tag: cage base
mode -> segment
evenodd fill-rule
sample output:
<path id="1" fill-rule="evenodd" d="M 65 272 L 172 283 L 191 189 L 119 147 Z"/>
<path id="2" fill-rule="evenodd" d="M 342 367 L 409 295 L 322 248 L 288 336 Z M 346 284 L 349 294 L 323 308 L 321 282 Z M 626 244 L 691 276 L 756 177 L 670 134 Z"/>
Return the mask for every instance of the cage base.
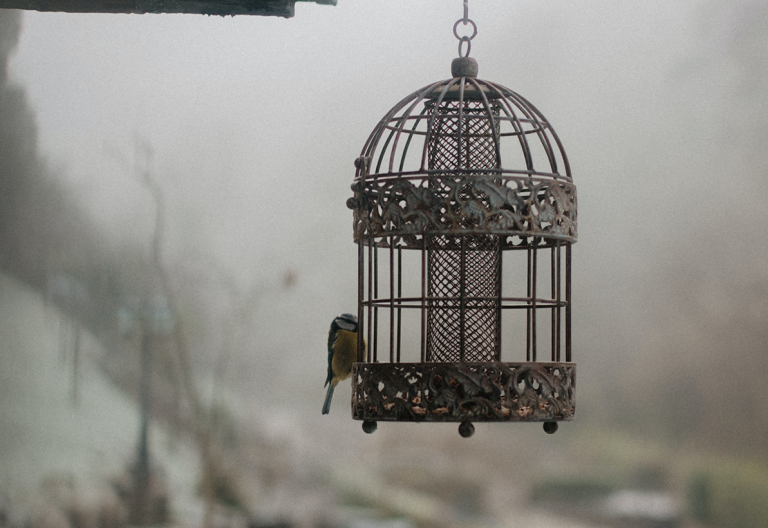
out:
<path id="1" fill-rule="evenodd" d="M 354 363 L 352 371 L 352 414 L 354 419 L 369 421 L 446 422 L 543 422 L 570 421 L 574 418 L 575 363 L 555 363 L 525 362 L 519 363 L 487 362 L 465 363 Z"/>

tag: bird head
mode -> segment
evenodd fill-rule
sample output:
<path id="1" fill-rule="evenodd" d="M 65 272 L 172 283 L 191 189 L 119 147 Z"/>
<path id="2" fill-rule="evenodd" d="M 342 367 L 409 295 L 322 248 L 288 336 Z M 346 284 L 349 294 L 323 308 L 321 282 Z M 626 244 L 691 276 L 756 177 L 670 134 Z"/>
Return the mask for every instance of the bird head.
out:
<path id="1" fill-rule="evenodd" d="M 334 319 L 334 325 L 341 329 L 346 330 L 352 332 L 357 332 L 358 326 L 358 321 L 357 317 L 351 314 L 346 313 L 338 316 Z"/>

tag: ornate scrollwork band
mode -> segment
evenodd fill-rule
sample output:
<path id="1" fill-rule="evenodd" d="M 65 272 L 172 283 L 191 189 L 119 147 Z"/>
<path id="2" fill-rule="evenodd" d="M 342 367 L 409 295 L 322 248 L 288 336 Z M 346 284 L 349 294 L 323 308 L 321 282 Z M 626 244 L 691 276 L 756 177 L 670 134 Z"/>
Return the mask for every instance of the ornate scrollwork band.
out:
<path id="1" fill-rule="evenodd" d="M 454 177 L 429 177 L 415 185 L 412 180 L 400 179 L 369 180 L 364 182 L 362 190 L 359 183 L 353 185 L 354 196 L 347 201 L 347 206 L 354 210 L 354 226 L 355 240 L 390 235 L 493 233 L 503 235 L 541 236 L 576 242 L 576 188 L 571 182 L 521 178 L 495 179 L 474 176 Z"/>
<path id="2" fill-rule="evenodd" d="M 354 210 L 354 236 L 356 241 L 381 236 L 394 235 L 491 233 L 502 235 L 539 236 L 575 242 L 577 237 L 576 200 L 576 188 L 572 183 L 562 180 L 523 178 L 495 178 L 471 175 L 433 176 L 420 180 L 372 178 L 353 185 L 354 196 L 348 200 L 347 205 Z"/>
<path id="3" fill-rule="evenodd" d="M 353 393 L 352 398 L 353 418 L 360 420 L 457 422 L 470 421 L 505 421 L 524 422 L 573 420 L 574 413 L 575 363 L 515 363 L 485 362 L 481 363 L 355 363 L 352 372 Z"/>

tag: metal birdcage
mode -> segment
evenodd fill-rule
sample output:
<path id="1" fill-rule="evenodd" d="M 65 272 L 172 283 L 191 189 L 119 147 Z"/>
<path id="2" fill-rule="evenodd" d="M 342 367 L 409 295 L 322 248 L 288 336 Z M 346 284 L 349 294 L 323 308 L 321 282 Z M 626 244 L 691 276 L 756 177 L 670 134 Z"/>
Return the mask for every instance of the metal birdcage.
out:
<path id="1" fill-rule="evenodd" d="M 378 421 L 461 422 L 461 436 L 470 436 L 474 429 L 470 422 L 544 422 L 547 433 L 557 429 L 556 422 L 573 419 L 575 375 L 571 346 L 571 246 L 576 240 L 576 192 L 565 151 L 549 121 L 521 95 L 496 83 L 477 79 L 477 62 L 466 55 L 453 60 L 452 77 L 413 92 L 392 108 L 375 127 L 355 164 L 357 170 L 348 207 L 354 210 L 354 238 L 358 246 L 358 361 L 352 368 L 352 411 L 370 433 Z"/>

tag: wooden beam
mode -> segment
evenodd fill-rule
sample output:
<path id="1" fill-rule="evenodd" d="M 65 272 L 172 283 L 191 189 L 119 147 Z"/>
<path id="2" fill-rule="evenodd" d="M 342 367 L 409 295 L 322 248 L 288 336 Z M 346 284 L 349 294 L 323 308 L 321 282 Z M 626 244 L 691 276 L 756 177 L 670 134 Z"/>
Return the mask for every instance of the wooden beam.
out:
<path id="1" fill-rule="evenodd" d="M 86 13 L 182 13 L 226 16 L 243 15 L 274 16 L 289 18 L 294 16 L 295 1 L 310 1 L 317 4 L 336 5 L 336 0 L 0 0 L 0 8 L 17 9 L 51 12 Z"/>

